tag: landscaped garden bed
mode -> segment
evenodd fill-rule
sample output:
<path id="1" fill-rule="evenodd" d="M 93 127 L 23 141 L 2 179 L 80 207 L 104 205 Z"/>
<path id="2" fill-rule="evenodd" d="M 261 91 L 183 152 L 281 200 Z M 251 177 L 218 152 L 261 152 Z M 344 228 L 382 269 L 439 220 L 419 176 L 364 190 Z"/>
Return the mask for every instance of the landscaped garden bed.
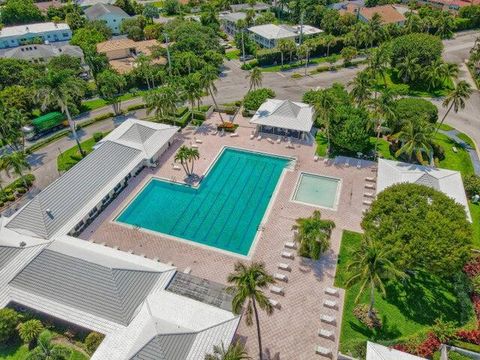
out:
<path id="1" fill-rule="evenodd" d="M 21 198 L 26 194 L 33 184 L 35 177 L 33 174 L 28 174 L 14 181 L 10 184 L 4 187 L 0 191 L 0 208 L 4 207 L 4 206 Z"/>

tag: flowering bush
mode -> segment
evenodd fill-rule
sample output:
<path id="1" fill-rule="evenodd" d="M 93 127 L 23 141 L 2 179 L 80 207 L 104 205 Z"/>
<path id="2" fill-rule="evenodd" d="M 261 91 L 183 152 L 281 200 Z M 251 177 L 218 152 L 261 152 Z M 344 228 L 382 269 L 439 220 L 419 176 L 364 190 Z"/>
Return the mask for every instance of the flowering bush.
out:
<path id="1" fill-rule="evenodd" d="M 235 130 L 238 126 L 239 125 L 231 122 L 225 122 L 218 125 L 217 126 L 217 130 L 222 130 L 222 129 L 227 132 L 234 132 Z"/>
<path id="2" fill-rule="evenodd" d="M 466 273 L 469 278 L 474 278 L 475 276 L 480 274 L 480 256 L 476 256 L 464 265 L 463 271 Z"/>
<path id="3" fill-rule="evenodd" d="M 367 326 L 367 327 L 371 329 L 376 328 L 381 328 L 382 326 L 382 322 L 378 315 L 377 311 L 374 308 L 372 312 L 373 312 L 372 317 L 369 317 L 368 314 L 369 306 L 366 304 L 361 304 L 357 306 L 356 306 L 353 311 L 354 316 L 363 324 Z"/>
<path id="4" fill-rule="evenodd" d="M 430 358 L 432 357 L 434 352 L 438 350 L 440 347 L 441 343 L 439 340 L 433 333 L 429 333 L 426 340 L 419 345 L 416 350 L 417 355 L 421 357 Z"/>
<path id="5" fill-rule="evenodd" d="M 460 330 L 456 334 L 460 340 L 478 345 L 480 345 L 480 330 Z"/>

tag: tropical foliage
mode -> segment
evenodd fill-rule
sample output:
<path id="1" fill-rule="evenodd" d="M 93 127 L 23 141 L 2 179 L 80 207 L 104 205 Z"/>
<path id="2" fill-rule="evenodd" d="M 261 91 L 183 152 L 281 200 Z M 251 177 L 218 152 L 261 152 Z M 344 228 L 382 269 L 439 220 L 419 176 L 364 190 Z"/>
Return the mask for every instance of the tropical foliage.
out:
<path id="1" fill-rule="evenodd" d="M 296 219 L 296 223 L 292 228 L 298 232 L 295 239 L 300 245 L 298 251 L 299 255 L 302 256 L 318 260 L 322 254 L 328 250 L 330 246 L 330 238 L 331 232 L 335 226 L 334 222 L 330 220 L 322 220 L 320 211 L 316 210 L 311 217 L 305 218 L 300 218 Z"/>
<path id="2" fill-rule="evenodd" d="M 175 161 L 180 163 L 184 170 L 187 176 L 192 176 L 194 173 L 194 162 L 200 157 L 198 149 L 194 148 L 190 148 L 184 145 L 180 147 L 175 156 Z"/>

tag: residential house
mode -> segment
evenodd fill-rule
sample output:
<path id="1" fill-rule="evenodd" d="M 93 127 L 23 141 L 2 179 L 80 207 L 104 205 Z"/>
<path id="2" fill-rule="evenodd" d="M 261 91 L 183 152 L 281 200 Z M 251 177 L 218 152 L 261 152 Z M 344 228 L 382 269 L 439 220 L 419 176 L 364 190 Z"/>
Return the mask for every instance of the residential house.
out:
<path id="1" fill-rule="evenodd" d="M 266 24 L 251 27 L 247 30 L 251 33 L 251 38 L 261 46 L 267 48 L 272 48 L 276 47 L 279 40 L 284 39 L 290 39 L 298 43 L 300 43 L 302 39 L 320 34 L 324 31 L 312 26 L 306 25 L 298 25 L 292 26 L 286 25 Z"/>
<path id="2" fill-rule="evenodd" d="M 93 21 L 98 20 L 106 22 L 107 26 L 112 30 L 112 34 L 117 35 L 121 33 L 121 24 L 123 20 L 130 17 L 125 11 L 120 8 L 116 6 L 100 3 L 98 3 L 88 8 L 84 11 L 85 15 L 88 20 Z"/>
<path id="3" fill-rule="evenodd" d="M 58 0 L 51 0 L 53 1 L 34 2 L 35 6 L 43 13 L 47 13 L 48 9 L 52 7 L 53 8 L 60 8 L 66 5 Z"/>
<path id="4" fill-rule="evenodd" d="M 480 5 L 480 0 L 417 0 L 417 3 L 423 5 L 430 5 L 434 7 L 449 11 L 457 12 L 460 8 L 468 6 L 476 5 Z"/>
<path id="5" fill-rule="evenodd" d="M 87 8 L 96 5 L 96 4 L 113 5 L 115 4 L 116 0 L 76 0 L 78 6 L 85 10 Z"/>
<path id="6" fill-rule="evenodd" d="M 36 63 L 41 63 L 48 62 L 51 58 L 62 55 L 67 55 L 81 59 L 81 64 L 85 64 L 83 52 L 80 47 L 71 45 L 62 45 L 58 46 L 54 44 L 33 44 L 31 45 L 25 45 L 11 49 L 5 50 L 1 52 L 0 57 L 23 60 Z"/>
<path id="7" fill-rule="evenodd" d="M 353 4 L 348 4 L 346 5 L 338 11 L 343 14 L 349 13 L 359 17 L 358 18 L 362 21 L 368 23 L 373 17 L 376 14 L 380 15 L 382 20 L 382 24 L 396 24 L 402 26 L 406 23 L 406 18 L 402 12 L 398 11 L 396 7 L 390 4 L 386 5 L 382 5 L 373 7 L 363 7 Z"/>
<path id="8" fill-rule="evenodd" d="M 250 121 L 250 123 L 256 125 L 256 129 L 257 133 L 261 133 L 287 137 L 304 140 L 312 140 L 311 134 L 313 126 L 315 113 L 313 107 L 307 104 L 288 100 L 269 99 L 261 105 Z"/>
<path id="9" fill-rule="evenodd" d="M 70 40 L 72 36 L 72 32 L 69 26 L 64 23 L 58 23 L 49 22 L 45 23 L 40 23 L 7 27 L 2 28 L 0 31 L 0 49 L 13 47 L 17 47 L 26 43 L 34 42 L 39 43 L 47 43 Z"/>
<path id="10" fill-rule="evenodd" d="M 243 20 L 245 20 L 247 16 L 245 12 L 238 12 L 234 13 L 230 13 L 220 14 L 219 16 L 224 32 L 228 34 L 228 35 L 235 36 L 236 34 L 239 30 L 237 26 L 238 21 Z"/>
<path id="11" fill-rule="evenodd" d="M 389 186 L 400 183 L 414 183 L 431 187 L 444 193 L 458 203 L 464 206 L 467 218 L 471 222 L 472 220 L 460 172 L 456 171 L 425 166 L 383 159 L 379 159 L 378 163 L 377 184 L 377 194 L 381 192 Z"/>
<path id="12" fill-rule="evenodd" d="M 124 39 L 113 39 L 97 44 L 97 52 L 106 55 L 112 68 L 123 74 L 130 72 L 134 67 L 136 58 L 140 55 L 150 56 L 154 47 L 165 46 L 156 40 L 148 40 L 136 42 L 130 39 Z M 166 64 L 166 59 L 162 57 L 153 60 L 153 64 Z"/>
<path id="13" fill-rule="evenodd" d="M 232 12 L 245 12 L 249 10 L 252 10 L 256 12 L 263 12 L 268 11 L 272 8 L 271 7 L 270 5 L 262 2 L 257 2 L 253 5 L 245 3 L 241 4 L 234 4 L 230 5 L 230 8 Z"/>

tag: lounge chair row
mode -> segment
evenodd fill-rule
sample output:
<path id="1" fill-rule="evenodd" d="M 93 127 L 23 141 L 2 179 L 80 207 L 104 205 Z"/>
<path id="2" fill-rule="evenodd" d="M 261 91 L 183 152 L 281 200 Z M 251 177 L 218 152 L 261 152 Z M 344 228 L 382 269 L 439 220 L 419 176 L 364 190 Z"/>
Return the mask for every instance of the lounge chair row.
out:
<path id="1" fill-rule="evenodd" d="M 315 353 L 324 357 L 331 358 L 333 357 L 333 349 L 329 347 L 319 346 L 315 346 Z M 334 341 L 335 339 L 335 334 L 333 330 L 326 329 L 321 327 L 318 331 L 318 336 L 326 339 Z M 332 326 L 336 326 L 336 317 L 331 315 L 325 314 L 320 315 L 320 321 L 325 324 Z M 338 309 L 338 304 L 336 300 L 326 299 L 323 303 L 324 307 L 331 309 Z M 326 295 L 337 297 L 340 295 L 338 289 L 331 287 L 327 287 L 324 291 Z"/>

